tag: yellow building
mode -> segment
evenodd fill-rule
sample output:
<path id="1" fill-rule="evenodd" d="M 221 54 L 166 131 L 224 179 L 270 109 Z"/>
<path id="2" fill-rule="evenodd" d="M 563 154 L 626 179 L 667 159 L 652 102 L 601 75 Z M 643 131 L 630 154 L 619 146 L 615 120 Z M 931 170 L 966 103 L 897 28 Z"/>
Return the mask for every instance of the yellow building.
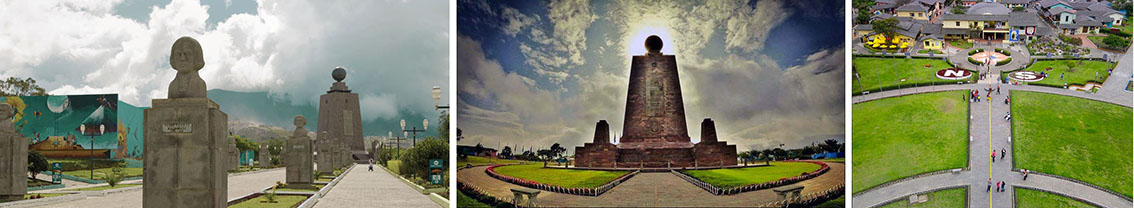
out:
<path id="1" fill-rule="evenodd" d="M 900 7 L 895 10 L 897 17 L 907 17 L 918 20 L 928 20 L 929 18 L 928 14 L 930 9 L 926 7 L 919 3 L 913 2 L 915 3 L 909 3 Z"/>

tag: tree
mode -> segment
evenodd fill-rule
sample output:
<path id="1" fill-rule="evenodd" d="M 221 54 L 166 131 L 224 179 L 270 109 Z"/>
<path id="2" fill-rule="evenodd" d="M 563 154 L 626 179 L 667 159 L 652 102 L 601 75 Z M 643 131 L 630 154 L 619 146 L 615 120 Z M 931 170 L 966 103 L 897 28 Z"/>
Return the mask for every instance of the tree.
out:
<path id="1" fill-rule="evenodd" d="M 402 168 L 400 172 L 410 178 L 417 177 L 424 177 L 429 175 L 429 160 L 434 159 L 439 159 L 443 161 L 443 164 L 448 164 L 448 142 L 444 140 L 427 137 L 426 139 L 419 141 L 417 145 L 409 149 L 402 157 Z"/>
<path id="2" fill-rule="evenodd" d="M 286 141 L 280 138 L 272 138 L 267 141 L 269 148 L 269 154 L 275 156 L 279 156 L 282 151 L 286 145 Z"/>
<path id="3" fill-rule="evenodd" d="M 874 31 L 888 38 L 895 38 L 896 34 L 897 25 L 899 21 L 895 18 L 890 18 L 886 19 L 878 20 L 871 22 L 872 28 Z"/>
<path id="4" fill-rule="evenodd" d="M 484 150 L 483 146 L 479 143 L 475 146 L 474 151 L 474 156 L 479 156 Z"/>
<path id="5" fill-rule="evenodd" d="M 826 139 L 822 145 L 824 151 L 831 152 L 838 152 L 841 146 L 837 140 L 831 139 Z"/>
<path id="6" fill-rule="evenodd" d="M 437 129 L 439 134 L 439 138 L 446 141 L 449 141 L 449 116 L 448 111 L 443 111 L 443 113 L 439 116 L 440 124 L 438 128 Z"/>
<path id="7" fill-rule="evenodd" d="M 232 136 L 236 143 L 237 148 L 242 152 L 248 150 L 252 150 L 258 152 L 259 150 L 259 142 L 252 141 L 244 137 L 238 135 L 234 135 Z"/>
<path id="8" fill-rule="evenodd" d="M 774 155 L 778 158 L 785 158 L 788 156 L 788 152 L 785 150 L 780 148 L 776 148 L 772 150 L 773 155 Z"/>
<path id="9" fill-rule="evenodd" d="M 762 153 L 764 156 L 765 160 L 769 160 L 771 155 L 772 157 L 775 153 L 773 149 L 766 149 L 762 151 Z"/>
<path id="10" fill-rule="evenodd" d="M 554 143 L 550 148 L 551 153 L 554 159 L 559 157 L 566 152 L 566 149 L 563 147 L 558 143 Z"/>
<path id="11" fill-rule="evenodd" d="M 541 150 L 537 150 L 537 154 L 541 159 L 541 161 L 547 161 L 551 160 L 554 156 L 554 152 L 549 149 L 539 149 Z"/>
<path id="12" fill-rule="evenodd" d="M 0 96 L 35 96 L 48 95 L 43 88 L 39 87 L 34 79 L 30 77 L 22 80 L 18 78 L 14 77 L 9 77 L 9 78 L 0 83 Z"/>
<path id="13" fill-rule="evenodd" d="M 512 157 L 512 151 L 511 147 L 506 146 L 500 151 L 501 152 L 497 155 L 505 158 L 509 158 Z"/>
<path id="14" fill-rule="evenodd" d="M 31 177 L 34 178 L 41 172 L 50 170 L 50 168 L 46 157 L 39 152 L 34 150 L 28 150 L 28 171 Z"/>
<path id="15" fill-rule="evenodd" d="M 964 8 L 960 7 L 954 7 L 951 9 L 951 13 L 956 14 L 965 14 L 965 12 Z"/>

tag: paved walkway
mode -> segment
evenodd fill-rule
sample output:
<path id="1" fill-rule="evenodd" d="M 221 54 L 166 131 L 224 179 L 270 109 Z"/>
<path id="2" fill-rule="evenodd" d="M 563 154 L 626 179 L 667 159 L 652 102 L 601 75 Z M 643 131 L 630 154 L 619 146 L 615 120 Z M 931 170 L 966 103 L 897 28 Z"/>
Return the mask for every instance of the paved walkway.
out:
<path id="1" fill-rule="evenodd" d="M 709 193 L 670 173 L 640 173 L 606 193 L 596 197 L 580 196 L 544 191 L 539 194 L 537 201 L 540 206 L 567 206 L 576 207 L 583 206 L 606 207 L 681 206 L 751 207 L 778 200 L 778 196 L 769 189 L 738 194 L 717 196 Z M 489 176 L 485 173 L 486 166 L 479 166 L 458 171 L 458 178 L 463 182 L 479 187 L 493 196 L 503 199 L 510 199 L 512 195 L 510 189 L 520 186 L 498 180 Z M 802 194 L 817 192 L 828 189 L 836 185 L 844 183 L 845 166 L 841 163 L 828 163 L 830 170 L 826 173 L 815 178 L 797 183 L 805 187 Z"/>
<path id="2" fill-rule="evenodd" d="M 378 167 L 375 171 L 367 171 L 366 165 L 360 164 L 355 164 L 355 168 L 346 173 L 334 187 L 316 203 L 314 207 L 440 207 L 426 196 L 407 185 L 394 176 Z"/>
<path id="3" fill-rule="evenodd" d="M 234 199 L 251 193 L 258 192 L 270 186 L 274 185 L 276 181 L 281 181 L 285 180 L 285 171 L 283 168 L 262 172 L 228 177 L 228 199 Z M 84 208 L 89 207 L 112 208 L 131 208 L 142 207 L 142 188 L 137 190 L 115 193 L 99 197 L 89 197 L 85 199 L 49 205 L 44 207 L 51 207 L 55 208 L 64 207 L 80 207 Z"/>
<path id="4" fill-rule="evenodd" d="M 1099 93 L 1089 93 L 1049 87 L 1014 85 L 1001 85 L 1001 94 L 992 93 L 992 99 L 970 104 L 970 115 L 969 170 L 958 173 L 945 173 L 921 177 L 862 192 L 853 197 L 853 207 L 873 207 L 914 194 L 950 187 L 969 186 L 968 207 L 1014 207 L 1014 186 L 1025 187 L 1044 190 L 1083 200 L 1106 207 L 1133 207 L 1134 203 L 1124 196 L 1115 195 L 1099 189 L 1072 181 L 1058 178 L 1033 174 L 1025 181 L 1020 173 L 1012 171 L 1013 154 L 1010 135 L 1011 129 L 1010 123 L 1003 119 L 1011 105 L 1004 105 L 1003 101 L 1012 91 L 1035 91 L 1089 99 L 1112 103 L 1128 107 L 1132 107 L 1131 93 L 1121 90 L 1131 78 L 1131 56 L 1128 51 L 1118 62 L 1119 67 L 1108 79 Z M 955 90 L 966 90 L 988 88 L 987 84 L 966 84 L 960 85 L 934 86 L 894 90 L 854 97 L 853 101 L 857 103 L 889 97 L 893 97 L 919 93 Z M 1004 192 L 986 191 L 989 178 L 993 181 L 994 187 L 996 182 L 1003 181 L 1007 183 Z M 997 71 L 1008 66 L 994 67 L 992 71 Z M 997 151 L 996 159 L 991 158 L 992 151 Z M 981 95 L 986 97 L 987 91 L 982 90 Z"/>

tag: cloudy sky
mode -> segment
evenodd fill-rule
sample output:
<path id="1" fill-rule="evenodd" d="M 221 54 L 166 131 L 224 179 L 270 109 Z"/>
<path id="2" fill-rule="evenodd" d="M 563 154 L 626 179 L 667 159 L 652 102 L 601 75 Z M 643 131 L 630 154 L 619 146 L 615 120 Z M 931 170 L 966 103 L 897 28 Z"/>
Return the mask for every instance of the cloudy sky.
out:
<path id="1" fill-rule="evenodd" d="M 206 66 L 199 72 L 209 88 L 248 92 L 268 91 L 277 98 L 314 106 L 331 85 L 330 70 L 337 66 L 348 68 L 347 84 L 361 97 L 363 119 L 396 118 L 400 112 L 415 112 L 436 117 L 429 89 L 436 85 L 448 90 L 449 74 L 449 15 L 450 1 L 373 1 L 369 0 L 317 1 L 189 0 L 35 0 L 31 1 L 0 1 L 0 77 L 32 77 L 52 94 L 118 93 L 121 101 L 140 106 L 150 106 L 150 99 L 166 97 L 168 84 L 176 74 L 167 63 L 173 41 L 182 36 L 194 37 L 202 44 Z M 441 103 L 448 103 L 446 95 Z"/>
<path id="2" fill-rule="evenodd" d="M 458 124 L 466 138 L 459 143 L 468 145 L 546 147 L 553 143 L 574 147 L 591 140 L 597 120 L 607 120 L 616 134 L 622 128 L 631 56 L 644 54 L 643 40 L 649 35 L 657 33 L 664 41 L 663 53 L 676 55 L 690 136 L 699 141 L 701 119 L 711 116 L 716 122 L 719 138 L 737 146 L 740 151 L 782 145 L 797 147 L 827 138 L 842 138 L 844 122 L 844 15 L 841 1 L 648 1 L 558 1 L 544 2 L 522 1 L 462 1 L 457 2 L 457 60 Z"/>

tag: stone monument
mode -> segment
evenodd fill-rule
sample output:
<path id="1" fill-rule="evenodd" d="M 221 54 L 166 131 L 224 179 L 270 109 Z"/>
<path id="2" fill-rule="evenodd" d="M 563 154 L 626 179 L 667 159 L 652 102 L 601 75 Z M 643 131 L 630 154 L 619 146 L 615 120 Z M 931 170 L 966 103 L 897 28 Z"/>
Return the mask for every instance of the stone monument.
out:
<path id="1" fill-rule="evenodd" d="M 234 138 L 230 138 L 227 145 L 226 152 L 229 164 L 228 165 L 229 170 L 239 170 L 240 164 L 240 154 Z"/>
<path id="2" fill-rule="evenodd" d="M 177 71 L 177 75 L 170 84 L 168 99 L 152 99 L 152 108 L 144 110 L 145 135 L 144 140 L 143 207 L 152 208 L 227 207 L 227 167 L 229 163 L 226 156 L 227 140 L 227 114 L 221 111 L 218 105 L 206 96 L 205 83 L 197 73 L 204 65 L 201 46 L 196 40 L 188 37 L 180 37 L 172 46 L 170 57 L 170 65 Z"/>
<path id="3" fill-rule="evenodd" d="M 332 71 L 332 78 L 337 81 L 333 83 L 329 91 L 320 97 L 318 128 L 318 132 L 325 132 L 330 134 L 326 137 L 319 135 L 323 138 L 334 138 L 343 142 L 348 145 L 354 161 L 361 163 L 365 161 L 366 154 L 365 147 L 363 143 L 363 134 L 358 93 L 353 93 L 342 80 L 346 79 L 346 70 L 339 66 Z"/>
<path id="4" fill-rule="evenodd" d="M 286 182 L 290 188 L 311 188 L 314 180 L 313 153 L 313 141 L 307 136 L 307 130 L 303 127 L 307 124 L 304 116 L 296 116 L 294 120 L 296 127 L 291 138 L 287 141 L 286 154 L 282 154 L 285 161 L 290 161 L 286 168 Z"/>
<path id="5" fill-rule="evenodd" d="M 6 103 L 0 103 L 0 170 L 4 171 L 0 173 L 0 200 L 6 201 L 22 199 L 27 192 L 27 175 L 28 139 L 17 133 L 11 119 L 15 114 L 15 108 Z"/>
<path id="6" fill-rule="evenodd" d="M 321 132 L 318 136 L 319 140 L 315 143 L 317 150 L 318 154 L 316 159 L 317 161 L 317 172 L 324 174 L 329 175 L 333 173 L 335 166 L 333 163 L 333 159 L 334 157 L 332 151 L 331 140 L 327 136 L 327 132 Z"/>
<path id="7" fill-rule="evenodd" d="M 688 135 L 676 60 L 674 55 L 661 54 L 662 40 L 656 36 L 651 36 L 646 39 L 647 54 L 632 57 L 630 77 L 626 105 L 623 134 L 618 145 L 610 144 L 608 126 L 604 120 L 597 124 L 595 141 L 576 148 L 576 167 L 684 167 L 707 166 L 733 166 L 737 164 L 735 146 L 717 140 L 712 120 L 706 119 L 704 124 L 710 128 L 702 129 L 703 141 L 695 145 Z"/>
<path id="8" fill-rule="evenodd" d="M 267 168 L 271 167 L 271 158 L 269 150 L 269 145 L 265 144 L 262 144 L 258 155 L 259 159 L 259 167 L 263 168 Z"/>

